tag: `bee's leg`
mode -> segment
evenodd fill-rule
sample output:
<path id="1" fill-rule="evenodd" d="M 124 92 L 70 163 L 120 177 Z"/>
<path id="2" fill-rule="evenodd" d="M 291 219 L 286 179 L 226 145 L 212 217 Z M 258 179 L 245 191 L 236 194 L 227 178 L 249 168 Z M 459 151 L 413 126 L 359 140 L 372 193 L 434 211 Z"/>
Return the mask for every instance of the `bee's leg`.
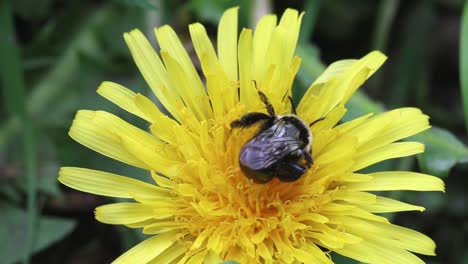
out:
<path id="1" fill-rule="evenodd" d="M 289 99 L 291 104 L 291 110 L 294 115 L 297 115 L 296 107 L 291 96 L 288 96 Z"/>
<path id="2" fill-rule="evenodd" d="M 278 169 L 277 174 L 278 179 L 283 182 L 292 182 L 298 180 L 307 170 L 307 168 L 303 165 L 302 165 L 292 162 L 288 163 L 283 163 L 281 167 Z"/>
<path id="3" fill-rule="evenodd" d="M 270 101 L 268 99 L 266 95 L 261 91 L 257 89 L 259 96 L 261 100 L 265 105 L 266 108 L 269 115 L 274 116 L 276 115 L 275 112 L 274 108 Z"/>
<path id="4" fill-rule="evenodd" d="M 306 166 L 309 168 L 313 165 L 314 161 L 313 163 L 313 159 L 311 155 L 308 151 L 304 151 L 303 154 L 306 161 Z"/>
<path id="5" fill-rule="evenodd" d="M 232 128 L 243 127 L 248 127 L 258 122 L 262 121 L 273 122 L 275 118 L 264 113 L 256 112 L 252 112 L 246 114 L 239 119 L 235 120 L 230 124 Z"/>

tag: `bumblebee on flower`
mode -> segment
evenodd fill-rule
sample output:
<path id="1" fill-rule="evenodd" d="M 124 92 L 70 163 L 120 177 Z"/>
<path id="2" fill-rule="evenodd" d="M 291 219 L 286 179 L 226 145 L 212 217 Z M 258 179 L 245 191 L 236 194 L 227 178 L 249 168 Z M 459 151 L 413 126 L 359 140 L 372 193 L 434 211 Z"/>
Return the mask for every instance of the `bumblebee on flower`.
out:
<path id="1" fill-rule="evenodd" d="M 96 219 L 104 223 L 125 225 L 134 228 L 143 228 L 143 233 L 153 235 L 116 259 L 114 263 L 218 263 L 224 260 L 235 260 L 241 263 L 333 263 L 326 252 L 331 251 L 363 262 L 376 263 L 422 263 L 412 252 L 434 256 L 435 245 L 431 239 L 421 233 L 392 224 L 378 213 L 425 209 L 367 192 L 396 190 L 443 191 L 443 182 L 432 176 L 412 172 L 392 171 L 364 174 L 359 170 L 383 160 L 413 155 L 423 151 L 425 146 L 416 142 L 396 142 L 429 128 L 428 117 L 415 108 L 402 108 L 374 116 L 370 114 L 342 124 L 338 123 L 346 111 L 345 104 L 352 95 L 385 61 L 386 57 L 375 50 L 359 60 L 344 60 L 333 63 L 309 88 L 296 109 L 290 100 L 292 84 L 302 59 L 294 55 L 302 16 L 295 10 L 287 9 L 278 23 L 275 15 L 264 16 L 253 31 L 249 29 L 237 30 L 237 8 L 231 8 L 224 13 L 219 23 L 216 53 L 203 26 L 197 22 L 188 27 L 206 82 L 202 81 L 176 34 L 168 25 L 154 30 L 161 50 L 158 55 L 140 31 L 136 30 L 124 34 L 124 38 L 141 73 L 160 102 L 173 118 L 168 117 L 146 97 L 115 83 L 105 82 L 98 88 L 98 93 L 129 112 L 149 122 L 150 132 L 146 132 L 105 111 L 80 110 L 68 134 L 78 142 L 108 157 L 149 171 L 155 183 L 145 183 L 128 177 L 84 168 L 62 167 L 58 179 L 67 186 L 93 194 L 132 199 L 128 202 L 109 204 L 96 208 Z M 294 145 L 288 143 L 280 156 L 270 156 L 267 150 L 278 150 L 278 145 L 272 144 L 272 138 L 285 142 L 285 134 Z M 258 169 L 252 157 L 265 159 L 274 157 L 273 162 Z M 261 139 L 269 141 L 273 148 L 254 142 Z M 294 117 L 286 121 L 276 115 Z M 246 128 L 236 129 L 242 123 Z"/>

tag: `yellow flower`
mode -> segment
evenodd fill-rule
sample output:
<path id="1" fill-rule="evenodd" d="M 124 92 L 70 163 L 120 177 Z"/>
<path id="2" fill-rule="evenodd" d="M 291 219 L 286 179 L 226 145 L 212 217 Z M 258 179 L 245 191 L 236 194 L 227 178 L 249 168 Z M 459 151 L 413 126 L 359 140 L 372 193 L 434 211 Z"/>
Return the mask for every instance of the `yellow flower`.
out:
<path id="1" fill-rule="evenodd" d="M 332 64 L 310 87 L 297 108 L 297 114 L 306 124 L 325 116 L 325 119 L 311 126 L 313 166 L 296 182 L 282 182 L 276 179 L 264 184 L 255 183 L 239 170 L 239 153 L 244 143 L 254 136 L 257 128 L 231 129 L 230 123 L 248 112 L 266 112 L 255 87 L 265 93 L 278 114 L 291 114 L 291 102 L 287 99 L 302 59 L 294 55 L 302 16 L 295 10 L 286 10 L 278 23 L 275 15 L 264 16 L 253 31 L 244 28 L 238 37 L 237 31 L 237 7 L 226 11 L 220 20 L 216 53 L 203 26 L 197 22 L 188 27 L 204 76 L 199 76 L 181 42 L 169 25 L 155 30 L 161 51 L 158 55 L 140 31 L 136 30 L 124 34 L 125 40 L 141 73 L 163 106 L 172 117 L 167 116 L 149 99 L 115 83 L 105 81 L 98 89 L 99 94 L 126 110 L 148 121 L 150 132 L 142 130 L 107 112 L 83 110 L 78 112 L 69 133 L 76 141 L 106 156 L 151 172 L 154 185 L 115 174 L 82 168 L 64 167 L 60 170 L 59 181 L 68 186 L 85 192 L 106 196 L 133 199 L 129 202 L 109 204 L 96 208 L 96 219 L 104 223 L 143 228 L 142 232 L 152 236 L 119 257 L 114 263 L 218 263 L 223 260 L 235 260 L 241 263 L 331 263 L 330 251 L 364 262 L 375 263 L 422 263 L 412 252 L 434 256 L 435 244 L 429 237 L 412 230 L 392 224 L 378 213 L 416 210 L 423 211 L 422 207 L 408 204 L 374 194 L 368 191 L 412 190 L 417 191 L 444 191 L 443 181 L 431 176 L 407 171 L 389 171 L 365 174 L 359 170 L 383 160 L 413 155 L 424 151 L 424 146 L 418 142 L 397 141 L 429 128 L 428 117 L 415 108 L 402 108 L 374 116 L 370 114 L 342 124 L 338 123 L 346 111 L 345 104 L 356 89 L 379 68 L 386 58 L 381 52 L 372 52 L 359 60 L 343 60 Z"/>

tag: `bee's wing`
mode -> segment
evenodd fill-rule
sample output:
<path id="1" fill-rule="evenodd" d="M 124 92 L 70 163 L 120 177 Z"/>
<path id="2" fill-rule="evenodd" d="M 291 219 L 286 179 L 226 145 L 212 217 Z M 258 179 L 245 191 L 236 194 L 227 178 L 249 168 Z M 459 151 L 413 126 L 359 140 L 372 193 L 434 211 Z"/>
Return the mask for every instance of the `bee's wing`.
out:
<path id="1" fill-rule="evenodd" d="M 301 142 L 296 138 L 278 132 L 278 130 L 285 128 L 277 127 L 272 129 L 268 129 L 262 132 L 245 144 L 241 153 L 240 162 L 245 165 L 254 170 L 259 170 L 266 169 L 270 167 L 281 160 L 292 151 L 299 148 Z"/>

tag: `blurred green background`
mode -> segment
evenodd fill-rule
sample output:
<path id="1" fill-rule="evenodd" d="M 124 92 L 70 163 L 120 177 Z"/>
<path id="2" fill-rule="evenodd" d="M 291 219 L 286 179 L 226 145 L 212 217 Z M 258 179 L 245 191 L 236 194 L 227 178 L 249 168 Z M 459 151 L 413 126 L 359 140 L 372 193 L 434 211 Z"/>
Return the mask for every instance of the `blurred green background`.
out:
<path id="1" fill-rule="evenodd" d="M 70 139 L 67 133 L 77 109 L 106 109 L 137 125 L 143 125 L 136 119 L 94 93 L 100 82 L 107 80 L 115 81 L 147 95 L 150 91 L 137 71 L 121 34 L 134 28 L 141 28 L 154 44 L 153 26 L 172 25 L 193 56 L 187 25 L 195 21 L 203 22 L 214 39 L 217 21 L 225 8 L 240 5 L 240 27 L 252 27 L 258 17 L 266 13 L 281 14 L 287 6 L 306 11 L 297 52 L 304 60 L 294 86 L 294 99 L 299 100 L 307 87 L 330 62 L 347 58 L 359 58 L 375 48 L 389 55 L 387 63 L 351 100 L 345 120 L 370 112 L 376 113 L 401 106 L 417 106 L 431 117 L 432 129 L 413 138 L 426 144 L 426 152 L 418 156 L 384 162 L 367 170 L 414 170 L 442 177 L 446 184 L 447 193 L 391 192 L 388 196 L 427 207 L 425 212 L 407 212 L 389 216 L 395 223 L 424 232 L 437 242 L 437 257 L 421 257 L 428 263 L 468 263 L 468 198 L 466 194 L 468 187 L 468 150 L 463 142 L 467 142 L 468 82 L 468 4 L 457 0 L 425 0 L 403 1 L 394 0 L 274 1 L 225 0 L 159 1 L 143 0 L 85 1 L 33 0 L 0 0 L 0 198 L 0 259 L 2 263 L 28 262 L 33 263 L 107 263 L 143 239 L 139 231 L 98 223 L 93 217 L 94 207 L 110 201 L 103 198 L 74 191 L 59 185 L 56 179 L 59 166 L 81 166 L 129 175 L 147 180 L 147 173 L 119 163 L 89 150 Z M 357 263 L 333 254 L 336 263 Z"/>

